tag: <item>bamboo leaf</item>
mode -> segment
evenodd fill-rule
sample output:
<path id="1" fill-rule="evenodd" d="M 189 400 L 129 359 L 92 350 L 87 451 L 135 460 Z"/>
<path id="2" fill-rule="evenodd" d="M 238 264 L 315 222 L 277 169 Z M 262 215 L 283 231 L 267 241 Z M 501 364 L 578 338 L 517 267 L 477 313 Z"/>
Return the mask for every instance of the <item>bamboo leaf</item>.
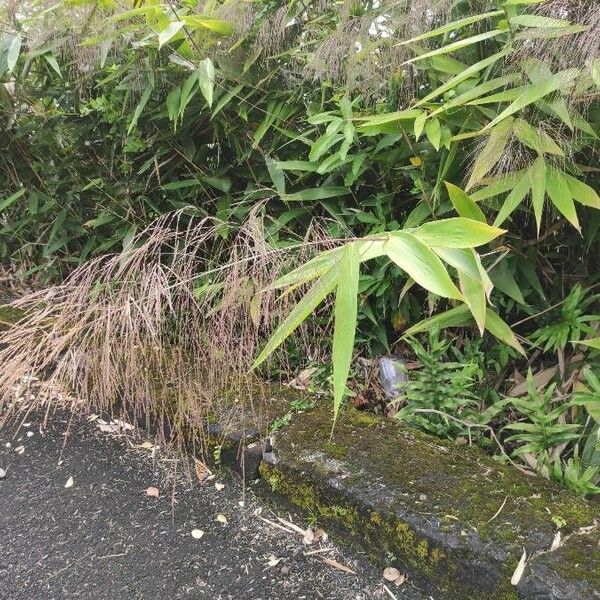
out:
<path id="1" fill-rule="evenodd" d="M 475 220 L 463 217 L 455 217 L 447 219 L 425 223 L 411 232 L 420 240 L 430 246 L 453 248 L 473 248 L 488 243 L 506 231 Z"/>
<path id="2" fill-rule="evenodd" d="M 567 182 L 570 191 L 574 199 L 581 204 L 595 208 L 600 209 L 600 197 L 596 191 L 591 187 L 578 179 L 570 175 L 565 173 L 564 177 Z"/>
<path id="3" fill-rule="evenodd" d="M 334 412 L 334 423 L 343 399 L 350 368 L 354 346 L 357 318 L 357 300 L 359 277 L 359 268 L 360 262 L 358 248 L 356 243 L 349 243 L 343 249 L 340 262 L 338 266 L 339 272 L 334 311 L 334 325 L 332 358 L 333 368 Z"/>
<path id="4" fill-rule="evenodd" d="M 546 79 L 541 82 L 524 87 L 521 96 L 517 99 L 487 125 L 484 127 L 483 131 L 493 128 L 511 115 L 519 111 L 533 103 L 558 90 L 566 90 L 579 74 L 579 69 L 573 68 L 564 70 Z"/>
<path id="5" fill-rule="evenodd" d="M 596 338 L 592 338 L 584 340 L 574 340 L 570 343 L 583 345 L 596 349 L 600 349 L 600 337 Z"/>
<path id="6" fill-rule="evenodd" d="M 493 129 L 485 146 L 477 156 L 468 182 L 466 186 L 467 191 L 482 180 L 500 160 L 511 136 L 513 123 L 513 119 L 507 119 Z"/>
<path id="7" fill-rule="evenodd" d="M 529 192 L 531 185 L 531 178 L 528 170 L 525 170 L 517 183 L 508 196 L 506 197 L 494 222 L 494 226 L 499 227 L 518 206 Z"/>
<path id="8" fill-rule="evenodd" d="M 546 162 L 540 155 L 534 162 L 531 168 L 531 192 L 532 206 L 534 211 L 534 215 L 536 220 L 537 234 L 539 237 L 541 227 L 546 189 Z"/>
<path id="9" fill-rule="evenodd" d="M 409 337 L 418 333 L 426 332 L 435 329 L 443 329 L 453 327 L 460 327 L 469 323 L 472 319 L 468 306 L 464 304 L 422 320 L 406 330 L 402 338 Z"/>
<path id="10" fill-rule="evenodd" d="M 565 218 L 579 231 L 581 230 L 569 183 L 564 174 L 556 168 L 547 168 L 546 191 L 550 199 L 554 205 Z"/>
<path id="11" fill-rule="evenodd" d="M 460 216 L 484 223 L 486 223 L 485 215 L 477 203 L 462 190 L 458 187 L 446 181 L 445 184 L 451 201 L 455 209 Z"/>
<path id="12" fill-rule="evenodd" d="M 182 21 L 175 21 L 168 24 L 158 35 L 158 44 L 159 50 L 164 44 L 168 43 L 184 26 L 186 24 Z"/>
<path id="13" fill-rule="evenodd" d="M 457 41 L 428 52 L 402 63 L 404 65 L 435 56 L 451 53 L 458 50 L 504 33 L 501 29 L 495 29 L 490 31 L 475 35 L 468 38 Z"/>
<path id="14" fill-rule="evenodd" d="M 255 369 L 263 362 L 293 333 L 316 308 L 335 287 L 338 281 L 338 272 L 337 268 L 332 268 L 317 280 L 306 294 L 294 307 L 288 316 L 268 340 L 265 346 L 253 364 L 252 369 Z"/>
<path id="15" fill-rule="evenodd" d="M 485 58 L 464 70 L 461 74 L 457 75 L 413 105 L 413 109 L 432 100 L 452 89 L 481 71 L 492 65 L 510 52 L 510 48 L 506 48 L 497 53 Z"/>
<path id="16" fill-rule="evenodd" d="M 439 120 L 437 118 L 433 117 L 426 122 L 425 129 L 426 134 L 429 141 L 438 152 L 440 148 L 441 136 L 441 128 Z"/>
<path id="17" fill-rule="evenodd" d="M 525 351 L 512 330 L 494 311 L 488 308 L 486 314 L 486 329 L 490 331 L 495 337 L 517 350 L 521 355 L 526 356 Z"/>
<path id="18" fill-rule="evenodd" d="M 503 14 L 503 10 L 496 10 L 467 17 L 457 20 L 438 28 L 432 30 L 401 43 L 400 45 L 405 45 L 410 44 L 451 32 L 469 25 L 495 16 L 499 16 Z"/>
<path id="19" fill-rule="evenodd" d="M 450 277 L 439 257 L 424 243 L 412 234 L 404 232 L 393 232 L 384 244 L 384 248 L 388 257 L 420 285 L 429 291 L 443 297 L 459 299 L 463 299 L 462 295 Z"/>
<path id="20" fill-rule="evenodd" d="M 212 107 L 214 90 L 215 76 L 215 69 L 213 63 L 210 58 L 206 58 L 200 62 L 197 72 L 200 90 L 206 101 L 209 107 Z"/>

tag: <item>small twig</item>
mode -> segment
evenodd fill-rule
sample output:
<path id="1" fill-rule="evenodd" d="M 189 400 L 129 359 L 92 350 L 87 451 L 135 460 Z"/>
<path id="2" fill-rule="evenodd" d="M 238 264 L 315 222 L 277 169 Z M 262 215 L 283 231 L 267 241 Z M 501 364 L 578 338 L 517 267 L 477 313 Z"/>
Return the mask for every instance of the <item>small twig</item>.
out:
<path id="1" fill-rule="evenodd" d="M 383 584 L 383 587 L 384 589 L 390 597 L 394 600 L 398 600 L 397 596 L 386 586 L 388 585 Z"/>
<path id="2" fill-rule="evenodd" d="M 509 496 L 507 495 L 504 500 L 497 512 L 485 523 L 487 524 L 491 523 L 494 519 L 498 517 L 498 516 L 502 511 L 504 507 L 505 506 Z"/>

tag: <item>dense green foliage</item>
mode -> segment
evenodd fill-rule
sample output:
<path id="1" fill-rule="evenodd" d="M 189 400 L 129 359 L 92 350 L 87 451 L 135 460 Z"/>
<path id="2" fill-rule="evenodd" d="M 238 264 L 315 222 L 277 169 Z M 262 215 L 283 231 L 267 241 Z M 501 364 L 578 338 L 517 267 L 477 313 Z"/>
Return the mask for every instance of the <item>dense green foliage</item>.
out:
<path id="1" fill-rule="evenodd" d="M 250 217 L 261 217 L 269 247 L 289 247 L 302 241 L 317 223 L 323 237 L 348 240 L 274 282 L 270 289 L 310 288 L 263 349 L 258 364 L 287 339 L 329 293 L 334 292 L 333 381 L 336 410 L 342 402 L 355 343 L 365 356 L 394 351 L 415 355 L 422 366 L 407 390 L 408 403 L 397 414 L 441 435 L 468 435 L 475 426 L 483 439 L 487 426 L 500 430 L 515 459 L 588 495 L 599 481 L 598 414 L 595 403 L 594 347 L 600 308 L 597 295 L 600 212 L 598 157 L 600 70 L 600 11 L 592 1 L 405 0 L 398 3 L 217 2 L 201 6 L 193 0 L 98 1 L 66 0 L 56 3 L 33 2 L 6 8 L 0 54 L 0 108 L 5 131 L 0 152 L 0 253 L 5 260 L 57 280 L 91 257 L 128 247 L 136 233 L 162 214 L 191 205 L 198 215 L 218 218 L 223 241 Z M 520 355 L 527 353 L 538 375 L 556 367 L 549 378 L 529 375 L 529 385 L 512 397 L 529 365 L 522 367 Z M 590 354 L 570 342 L 592 338 Z M 422 343 L 413 337 L 434 330 L 434 335 Z M 588 365 L 586 381 L 578 377 L 584 362 Z M 448 329 L 448 339 L 440 342 L 438 331 Z"/>

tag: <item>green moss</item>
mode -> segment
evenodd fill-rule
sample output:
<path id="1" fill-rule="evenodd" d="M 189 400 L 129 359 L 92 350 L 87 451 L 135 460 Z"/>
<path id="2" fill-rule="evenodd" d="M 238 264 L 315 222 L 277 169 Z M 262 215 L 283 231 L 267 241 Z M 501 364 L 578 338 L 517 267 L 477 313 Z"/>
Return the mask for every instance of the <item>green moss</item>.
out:
<path id="1" fill-rule="evenodd" d="M 327 442 L 323 447 L 324 452 L 331 457 L 337 459 L 342 459 L 346 457 L 348 453 L 348 448 L 340 444 L 330 443 L 332 442 Z"/>

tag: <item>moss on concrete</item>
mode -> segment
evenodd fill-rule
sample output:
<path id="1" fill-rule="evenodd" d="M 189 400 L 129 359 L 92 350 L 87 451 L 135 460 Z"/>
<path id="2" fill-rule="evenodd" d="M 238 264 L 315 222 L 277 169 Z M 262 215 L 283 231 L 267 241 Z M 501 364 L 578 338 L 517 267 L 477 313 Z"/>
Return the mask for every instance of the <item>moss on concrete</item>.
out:
<path id="1" fill-rule="evenodd" d="M 552 517 L 560 516 L 567 522 L 562 531 L 564 537 L 600 518 L 598 507 L 541 478 L 528 478 L 511 466 L 504 465 L 476 449 L 456 445 L 386 420 L 352 410 L 346 411 L 339 420 L 331 438 L 331 410 L 317 409 L 294 420 L 279 442 L 280 466 L 262 465 L 262 474 L 272 487 L 326 526 L 343 531 L 382 565 L 395 556 L 399 566 L 418 578 L 431 579 L 455 598 L 470 598 L 474 588 L 487 598 L 517 598 L 517 591 L 509 582 L 524 546 L 531 552 L 549 548 L 557 530 Z M 556 577 L 570 577 L 564 562 L 574 569 L 583 589 L 587 585 L 600 590 L 600 551 L 580 543 L 580 536 L 571 536 L 561 551 L 539 557 Z M 594 572 L 587 573 L 575 565 L 584 563 Z M 464 574 L 465 564 L 471 565 L 468 578 Z"/>

